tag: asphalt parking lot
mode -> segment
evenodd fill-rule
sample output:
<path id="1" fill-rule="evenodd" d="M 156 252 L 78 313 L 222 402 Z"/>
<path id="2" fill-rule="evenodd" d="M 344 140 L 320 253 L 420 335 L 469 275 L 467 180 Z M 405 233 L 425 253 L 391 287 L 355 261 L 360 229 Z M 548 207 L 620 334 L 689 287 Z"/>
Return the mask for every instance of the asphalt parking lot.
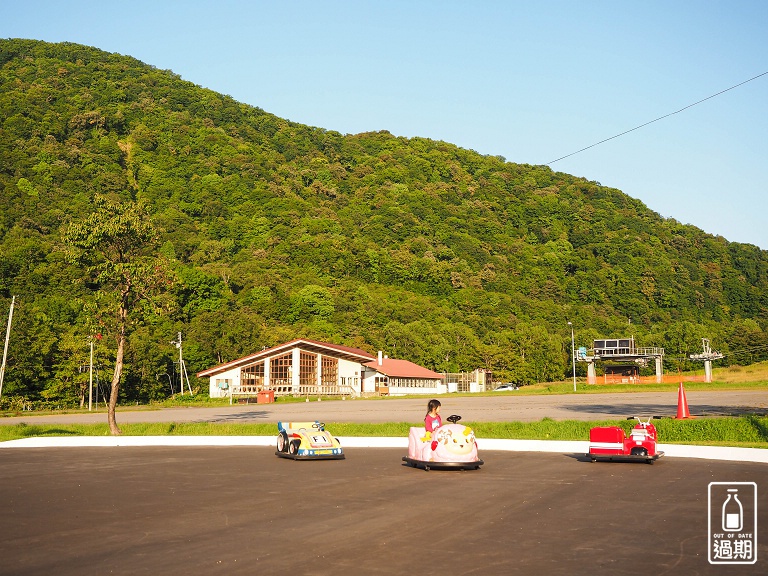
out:
<path id="1" fill-rule="evenodd" d="M 525 396 L 510 391 L 491 396 L 441 396 L 443 417 L 453 413 L 460 414 L 465 422 L 480 422 L 537 421 L 547 417 L 557 420 L 582 420 L 621 419 L 627 416 L 676 416 L 678 392 L 599 393 Z M 260 404 L 236 404 L 229 406 L 190 408 L 168 408 L 156 410 L 131 410 L 130 406 L 120 407 L 117 416 L 118 424 L 144 422 L 199 422 L 256 423 L 318 419 L 326 423 L 341 422 L 375 423 L 390 422 L 423 422 L 428 398 L 387 398 Z M 724 391 L 694 391 L 686 393 L 691 414 L 698 416 L 715 416 L 749 414 L 768 414 L 768 392 L 764 390 L 728 390 Z M 83 423 L 104 423 L 107 413 L 103 412 L 39 415 L 31 414 L 0 418 L 0 425 L 10 425 L 24 422 L 30 424 Z"/>
<path id="2" fill-rule="evenodd" d="M 486 463 L 479 471 L 427 472 L 402 465 L 400 448 L 348 448 L 346 461 L 299 462 L 277 458 L 270 447 L 216 447 L 18 448 L 0 451 L 0 573 L 5 575 L 200 574 L 464 574 L 611 575 L 640 572 L 648 574 L 768 574 L 768 538 L 759 537 L 756 565 L 726 566 L 709 564 L 707 557 L 708 482 L 758 482 L 759 525 L 768 526 L 768 469 L 765 464 L 666 457 L 652 465 L 632 463 L 590 463 L 577 454 L 480 451 Z"/>

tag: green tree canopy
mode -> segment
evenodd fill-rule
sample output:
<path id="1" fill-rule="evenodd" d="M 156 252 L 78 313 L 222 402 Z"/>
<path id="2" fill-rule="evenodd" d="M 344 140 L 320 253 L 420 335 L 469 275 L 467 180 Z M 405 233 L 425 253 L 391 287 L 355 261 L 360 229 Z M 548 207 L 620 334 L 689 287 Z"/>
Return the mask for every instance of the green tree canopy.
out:
<path id="1" fill-rule="evenodd" d="M 570 373 L 568 320 L 574 321 L 577 345 L 590 345 L 591 338 L 634 336 L 638 344 L 665 347 L 672 361 L 708 337 L 714 349 L 749 352 L 725 356 L 724 363 L 768 359 L 768 251 L 724 239 L 661 216 L 619 190 L 541 166 L 520 164 L 429 139 L 397 137 L 385 131 L 348 135 L 291 122 L 126 56 L 68 43 L 54 44 L 29 40 L 0 40 L 0 303 L 17 295 L 18 314 L 6 377 L 8 393 L 36 402 L 78 401 L 76 366 L 80 339 L 93 333 L 91 307 L 97 305 L 105 334 L 118 338 L 121 308 L 130 312 L 130 328 L 141 329 L 143 345 L 124 341 L 122 398 L 146 400 L 160 394 L 155 373 L 174 374 L 171 340 L 182 330 L 192 373 L 298 336 L 311 336 L 407 359 L 437 370 L 491 369 L 505 380 L 559 379 Z M 158 316 L 145 298 L 156 289 L 165 294 L 170 314 Z M 112 368 L 118 359 L 115 351 L 100 350 L 100 361 Z M 173 271 L 174 286 L 162 284 L 170 274 L 153 274 L 161 262 Z M 81 259 L 65 260 L 60 247 L 64 238 Z"/>

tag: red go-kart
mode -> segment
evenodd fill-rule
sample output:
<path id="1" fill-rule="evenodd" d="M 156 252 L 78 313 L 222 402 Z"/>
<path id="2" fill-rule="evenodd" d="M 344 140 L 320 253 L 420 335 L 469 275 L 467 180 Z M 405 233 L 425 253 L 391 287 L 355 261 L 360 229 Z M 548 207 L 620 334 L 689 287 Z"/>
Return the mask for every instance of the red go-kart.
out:
<path id="1" fill-rule="evenodd" d="M 636 419 L 637 423 L 627 436 L 622 428 L 618 426 L 600 427 L 595 427 L 590 430 L 589 457 L 592 462 L 599 460 L 609 460 L 628 461 L 637 460 L 652 463 L 665 453 L 657 450 L 657 434 L 655 426 L 650 423 L 650 418 L 644 421 L 637 417 L 627 417 L 628 420 Z"/>

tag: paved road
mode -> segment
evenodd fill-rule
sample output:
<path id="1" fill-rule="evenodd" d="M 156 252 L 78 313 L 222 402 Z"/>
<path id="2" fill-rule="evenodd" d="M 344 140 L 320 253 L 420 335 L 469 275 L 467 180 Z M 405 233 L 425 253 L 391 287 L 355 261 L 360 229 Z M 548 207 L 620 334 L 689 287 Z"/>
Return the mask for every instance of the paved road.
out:
<path id="1" fill-rule="evenodd" d="M 590 463 L 573 454 L 483 452 L 486 464 L 478 471 L 427 472 L 403 466 L 401 449 L 348 449 L 346 461 L 298 462 L 276 458 L 271 448 L 200 447 L 122 448 L 13 449 L 0 452 L 0 492 L 3 504 L 0 519 L 0 574 L 29 576 L 150 575 L 357 575 L 364 574 L 536 575 L 697 574 L 768 574 L 768 538 L 759 534 L 756 566 L 712 566 L 707 561 L 708 482 L 758 482 L 759 525 L 768 526 L 768 475 L 766 465 L 668 458 L 654 464 Z"/>
<path id="2" fill-rule="evenodd" d="M 507 421 L 537 421 L 543 418 L 585 420 L 615 419 L 633 415 L 658 416 L 676 416 L 678 392 L 646 392 L 615 394 L 575 394 L 544 396 L 524 396 L 509 392 L 492 396 L 460 397 L 446 396 L 441 399 L 443 406 L 441 413 L 445 417 L 453 413 L 461 414 L 465 422 Z M 118 413 L 118 423 L 152 422 L 258 422 L 275 423 L 279 421 L 320 420 L 328 423 L 337 422 L 379 423 L 384 422 L 419 422 L 423 420 L 427 399 L 362 399 L 299 403 L 250 404 L 211 408 L 178 408 L 136 411 L 122 410 Z M 718 415 L 748 413 L 768 413 L 768 391 L 707 391 L 686 393 L 689 409 L 693 415 Z M 105 422 L 106 414 L 100 413 L 0 418 L 0 424 L 15 424 L 20 422 L 53 423 L 74 423 Z"/>

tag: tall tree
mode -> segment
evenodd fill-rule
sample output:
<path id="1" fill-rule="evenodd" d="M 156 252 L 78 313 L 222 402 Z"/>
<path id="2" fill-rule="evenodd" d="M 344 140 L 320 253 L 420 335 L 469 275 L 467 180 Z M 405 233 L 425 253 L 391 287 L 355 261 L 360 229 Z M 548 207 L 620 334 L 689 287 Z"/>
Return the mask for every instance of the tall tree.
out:
<path id="1" fill-rule="evenodd" d="M 145 302 L 158 307 L 161 298 L 170 284 L 168 267 L 157 251 L 157 234 L 145 204 L 131 200 L 119 202 L 97 194 L 95 198 L 95 211 L 80 222 L 70 224 L 65 235 L 69 260 L 87 266 L 89 275 L 98 287 L 98 297 L 105 307 L 114 313 L 114 331 L 117 345 L 115 367 L 112 379 L 108 413 L 110 432 L 114 435 L 121 434 L 115 415 L 126 345 L 131 325 L 131 313 L 139 302 Z"/>

